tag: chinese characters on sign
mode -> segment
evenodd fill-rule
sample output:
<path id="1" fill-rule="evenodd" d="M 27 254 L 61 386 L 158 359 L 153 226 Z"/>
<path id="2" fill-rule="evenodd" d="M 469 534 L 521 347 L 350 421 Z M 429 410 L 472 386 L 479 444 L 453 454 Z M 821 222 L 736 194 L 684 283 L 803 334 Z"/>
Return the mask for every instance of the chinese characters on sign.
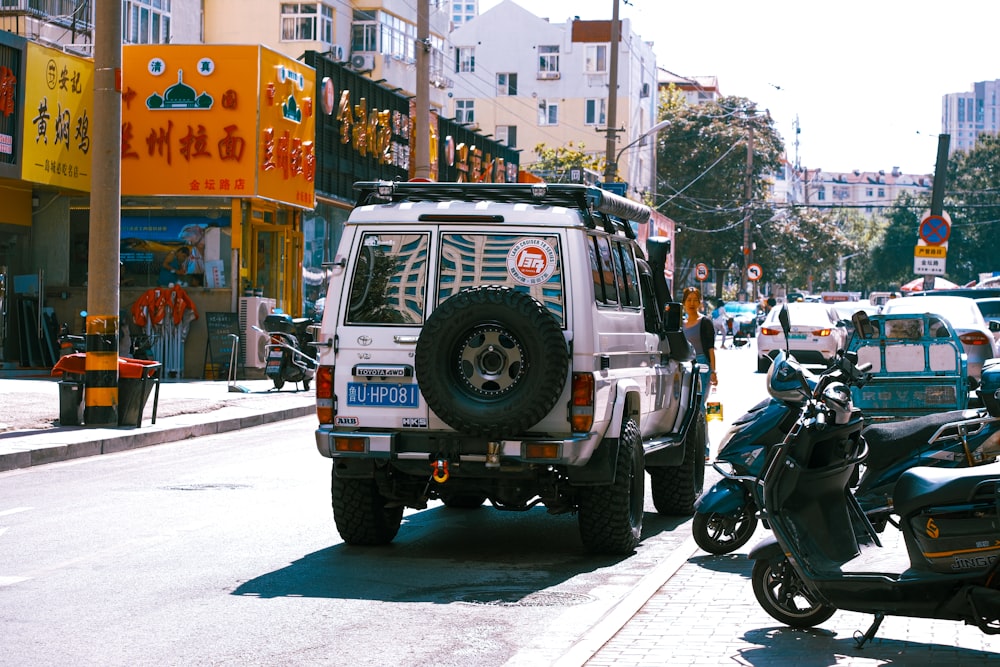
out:
<path id="1" fill-rule="evenodd" d="M 25 102 L 24 159 L 22 173 L 24 180 L 60 186 L 85 191 L 89 190 L 91 157 L 90 113 L 93 107 L 93 63 L 89 60 L 44 47 L 30 42 L 27 51 Z"/>
<path id="2" fill-rule="evenodd" d="M 315 166 L 312 100 L 315 79 L 312 69 L 260 46 L 214 45 L 128 45 L 123 48 L 124 81 L 121 144 L 123 195 L 200 195 L 237 197 L 260 196 L 304 207 L 313 207 Z"/>

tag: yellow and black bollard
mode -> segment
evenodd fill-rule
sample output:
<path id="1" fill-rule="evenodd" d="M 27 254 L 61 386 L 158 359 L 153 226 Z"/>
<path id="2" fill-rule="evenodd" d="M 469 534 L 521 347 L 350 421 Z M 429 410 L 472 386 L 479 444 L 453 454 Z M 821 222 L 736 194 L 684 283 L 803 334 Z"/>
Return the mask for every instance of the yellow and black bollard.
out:
<path id="1" fill-rule="evenodd" d="M 88 315 L 86 321 L 85 400 L 84 423 L 89 426 L 118 426 L 118 316 Z"/>

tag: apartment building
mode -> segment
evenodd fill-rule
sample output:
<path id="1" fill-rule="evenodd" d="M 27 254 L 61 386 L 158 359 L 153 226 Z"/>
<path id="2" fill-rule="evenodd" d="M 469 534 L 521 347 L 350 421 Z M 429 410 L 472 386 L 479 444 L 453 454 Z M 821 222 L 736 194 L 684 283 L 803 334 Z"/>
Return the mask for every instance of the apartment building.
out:
<path id="1" fill-rule="evenodd" d="M 933 186 L 933 174 L 903 174 L 897 166 L 889 172 L 882 170 L 874 172 L 855 170 L 851 172 L 826 172 L 821 169 L 791 169 L 791 174 L 788 200 L 793 203 L 830 208 L 840 207 L 856 209 L 868 217 L 884 212 L 903 192 L 916 196 L 930 196 Z"/>
<path id="2" fill-rule="evenodd" d="M 942 97 L 942 116 L 941 125 L 942 133 L 950 135 L 949 155 L 959 151 L 970 151 L 974 146 L 979 136 L 984 134 L 997 135 L 1000 131 L 1000 101 L 997 96 L 1000 89 L 1000 80 L 974 82 L 971 91 L 947 94 Z"/>
<path id="3" fill-rule="evenodd" d="M 533 148 L 540 143 L 553 148 L 571 144 L 597 156 L 605 156 L 611 57 L 611 20 L 585 21 L 573 16 L 560 24 L 533 14 L 510 0 L 505 0 L 478 17 L 454 30 L 450 36 L 449 65 L 454 82 L 447 110 L 459 122 L 473 126 L 522 151 L 522 166 L 538 160 Z M 621 22 L 618 56 L 616 120 L 619 150 L 618 177 L 629 184 L 628 196 L 635 197 L 652 190 L 655 159 L 653 140 L 643 137 L 656 122 L 657 86 L 656 62 L 651 43 L 641 39 L 627 18 Z"/>
<path id="4" fill-rule="evenodd" d="M 408 96 L 416 95 L 417 5 L 411 0 L 374 0 L 370 2 L 347 2 L 340 0 L 326 0 L 310 2 L 285 2 L 281 0 L 205 0 L 205 42 L 210 43 L 260 43 L 295 59 L 307 51 L 323 52 L 331 59 Z M 444 0 L 421 0 L 429 5 L 430 77 L 430 104 L 432 109 L 441 110 L 446 106 L 446 94 L 451 82 L 445 71 L 445 43 L 449 28 L 449 13 Z"/>

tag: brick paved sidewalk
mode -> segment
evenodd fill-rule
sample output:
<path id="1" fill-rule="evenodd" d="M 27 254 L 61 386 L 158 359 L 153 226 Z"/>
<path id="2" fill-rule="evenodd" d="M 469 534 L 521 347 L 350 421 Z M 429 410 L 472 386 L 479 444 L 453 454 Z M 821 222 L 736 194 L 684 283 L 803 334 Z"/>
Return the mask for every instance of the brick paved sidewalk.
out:
<path id="1" fill-rule="evenodd" d="M 763 667 L 804 666 L 808 667 L 898 665 L 932 665 L 936 667 L 977 666 L 1000 661 L 1000 636 L 985 635 L 976 628 L 957 622 L 887 616 L 874 640 L 859 650 L 853 638 L 855 632 L 865 632 L 874 617 L 843 610 L 814 630 L 796 630 L 780 624 L 760 608 L 753 594 L 750 578 L 752 563 L 743 551 L 724 556 L 712 556 L 698 550 L 598 652 L 585 663 L 587 667 L 688 666 L 746 665 Z M 749 544 L 754 544 L 767 533 L 761 528 Z"/>

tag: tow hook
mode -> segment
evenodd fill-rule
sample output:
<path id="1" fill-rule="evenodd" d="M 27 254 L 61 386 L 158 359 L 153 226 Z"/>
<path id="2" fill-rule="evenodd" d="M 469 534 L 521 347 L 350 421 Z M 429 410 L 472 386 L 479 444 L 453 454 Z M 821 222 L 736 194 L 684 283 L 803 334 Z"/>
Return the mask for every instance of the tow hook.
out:
<path id="1" fill-rule="evenodd" d="M 432 468 L 432 480 L 440 484 L 446 482 L 449 476 L 449 464 L 447 460 L 443 459 L 438 459 L 430 464 Z"/>

